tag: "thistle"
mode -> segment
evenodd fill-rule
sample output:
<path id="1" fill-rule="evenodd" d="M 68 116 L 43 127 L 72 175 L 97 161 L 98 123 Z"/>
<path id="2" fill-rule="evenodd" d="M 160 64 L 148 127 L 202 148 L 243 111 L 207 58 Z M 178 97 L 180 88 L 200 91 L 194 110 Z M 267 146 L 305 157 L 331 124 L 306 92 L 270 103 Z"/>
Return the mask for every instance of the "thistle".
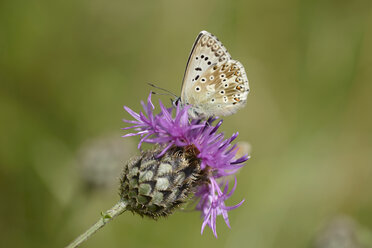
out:
<path id="1" fill-rule="evenodd" d="M 173 147 L 165 152 L 161 157 L 157 157 L 164 149 L 164 147 L 157 145 L 152 149 L 141 153 L 141 155 L 133 158 L 125 165 L 121 179 L 120 190 L 120 195 L 122 200 L 128 202 L 127 209 L 133 212 L 150 217 L 154 219 L 171 214 L 175 209 L 187 201 L 192 193 L 195 193 L 195 187 L 206 181 L 206 176 L 200 168 L 200 161 L 195 155 L 195 150 L 191 147 Z"/>
<path id="2" fill-rule="evenodd" d="M 237 138 L 238 133 L 233 134 L 230 138 L 224 139 L 223 133 L 216 133 L 222 123 L 221 119 L 215 126 L 213 124 L 218 118 L 210 118 L 207 120 L 190 120 L 188 110 L 190 106 L 186 106 L 182 108 L 178 105 L 175 110 L 174 118 L 172 114 L 174 108 L 168 109 L 159 101 L 161 112 L 155 115 L 153 112 L 155 108 L 151 100 L 151 92 L 146 103 L 141 102 L 144 110 L 138 114 L 126 106 L 125 109 L 135 120 L 123 120 L 133 125 L 123 130 L 133 129 L 137 132 L 122 136 L 126 137 L 138 135 L 141 137 L 138 147 L 140 149 L 143 143 L 157 144 L 162 146 L 162 151 L 156 152 L 154 159 L 161 160 L 163 156 L 169 157 L 168 153 L 174 149 L 178 149 L 183 148 L 184 156 L 191 158 L 194 163 L 190 163 L 190 167 L 194 168 L 197 162 L 201 170 L 196 170 L 197 174 L 196 181 L 185 187 L 189 189 L 187 193 L 183 191 L 183 195 L 191 195 L 193 192 L 199 200 L 196 209 L 201 211 L 201 214 L 204 219 L 201 230 L 202 234 L 206 224 L 210 227 L 217 238 L 216 225 L 216 216 L 222 215 L 228 227 L 230 227 L 227 212 L 240 206 L 244 200 L 232 207 L 226 207 L 225 202 L 232 194 L 235 190 L 236 186 L 236 177 L 233 189 L 228 194 L 228 180 L 225 178 L 225 185 L 217 181 L 222 178 L 234 173 L 245 164 L 242 164 L 250 158 L 246 155 L 236 159 L 237 147 L 230 144 Z M 177 203 L 163 213 L 171 213 L 175 206 L 182 202 L 175 201 Z M 188 147 L 192 147 L 193 152 L 188 154 L 186 151 Z M 145 211 L 151 216 L 151 211 L 148 207 Z M 158 216 L 158 212 L 154 212 L 154 216 Z M 135 199 L 138 205 L 138 199 Z M 142 208 L 146 208 L 144 204 Z"/>
<path id="3" fill-rule="evenodd" d="M 123 120 L 133 125 L 123 130 L 133 129 L 134 133 L 127 134 L 122 137 L 141 136 L 138 146 L 140 150 L 143 143 L 155 144 L 152 148 L 129 160 L 124 167 L 120 182 L 120 201 L 113 208 L 102 214 L 102 218 L 94 225 L 67 247 L 76 247 L 115 217 L 128 210 L 143 216 L 147 216 L 154 219 L 171 214 L 176 209 L 193 197 L 199 200 L 195 208 L 201 212 L 202 220 L 201 234 L 207 225 L 212 229 L 213 233 L 217 238 L 216 223 L 217 215 L 221 215 L 229 228 L 228 211 L 240 207 L 244 200 L 234 206 L 229 207 L 225 205 L 225 201 L 232 195 L 236 188 L 237 182 L 236 178 L 232 190 L 228 191 L 229 182 L 226 176 L 232 175 L 244 165 L 243 163 L 250 158 L 246 155 L 236 158 L 237 146 L 230 144 L 237 138 L 238 133 L 233 134 L 230 138 L 225 139 L 224 134 L 217 132 L 222 123 L 218 118 L 210 118 L 206 120 L 190 120 L 188 112 L 190 106 L 171 108 L 167 108 L 159 101 L 161 112 L 154 115 L 155 106 L 151 102 L 151 92 L 146 103 L 142 102 L 143 112 L 137 113 L 127 107 L 123 107 L 135 120 Z"/>

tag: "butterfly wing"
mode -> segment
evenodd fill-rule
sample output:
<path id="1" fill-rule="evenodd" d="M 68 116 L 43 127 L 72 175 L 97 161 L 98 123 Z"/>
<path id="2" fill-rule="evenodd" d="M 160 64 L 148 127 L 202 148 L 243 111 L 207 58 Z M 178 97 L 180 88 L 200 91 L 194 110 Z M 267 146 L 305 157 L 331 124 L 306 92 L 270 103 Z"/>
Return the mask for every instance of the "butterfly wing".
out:
<path id="1" fill-rule="evenodd" d="M 196 82 L 207 69 L 220 61 L 226 61 L 232 58 L 220 41 L 207 31 L 201 31 L 195 41 L 192 48 L 187 64 L 184 76 L 182 85 L 181 98 L 187 99 L 186 95 L 192 86 L 194 82 Z M 209 45 L 207 44 L 209 40 Z"/>
<path id="2" fill-rule="evenodd" d="M 194 44 L 190 55 L 188 61 L 184 76 L 181 94 L 181 103 L 192 105 L 191 114 L 195 117 L 207 117 L 215 115 L 227 115 L 235 113 L 239 109 L 244 106 L 246 101 L 249 90 L 248 80 L 244 68 L 240 62 L 231 59 L 230 55 L 219 40 L 215 36 L 203 30 L 198 36 Z"/>

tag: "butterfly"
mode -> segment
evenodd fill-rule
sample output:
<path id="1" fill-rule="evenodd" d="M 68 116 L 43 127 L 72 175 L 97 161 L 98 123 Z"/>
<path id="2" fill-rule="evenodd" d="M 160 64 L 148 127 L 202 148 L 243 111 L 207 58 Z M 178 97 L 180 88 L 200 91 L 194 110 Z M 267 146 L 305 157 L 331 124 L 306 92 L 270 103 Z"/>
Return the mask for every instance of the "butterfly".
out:
<path id="1" fill-rule="evenodd" d="M 233 60 L 227 50 L 219 40 L 213 35 L 206 31 L 201 31 L 195 41 L 188 59 L 186 69 L 184 74 L 181 93 L 181 97 L 176 102 L 175 104 L 190 105 L 189 114 L 193 119 L 207 118 L 213 116 L 224 116 L 233 114 L 241 108 L 245 106 L 249 89 L 249 84 L 244 67 L 239 61 Z"/>

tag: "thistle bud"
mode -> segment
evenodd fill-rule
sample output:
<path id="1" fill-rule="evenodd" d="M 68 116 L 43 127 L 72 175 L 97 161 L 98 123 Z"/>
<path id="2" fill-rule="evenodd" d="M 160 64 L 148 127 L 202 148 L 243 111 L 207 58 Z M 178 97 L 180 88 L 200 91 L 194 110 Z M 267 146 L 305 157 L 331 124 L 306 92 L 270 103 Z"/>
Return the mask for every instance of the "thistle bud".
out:
<path id="1" fill-rule="evenodd" d="M 165 147 L 157 145 L 153 149 L 142 152 L 140 156 L 134 157 L 128 161 L 124 168 L 121 179 L 120 192 L 121 199 L 127 202 L 127 209 L 138 214 L 148 216 L 155 219 L 162 216 L 166 216 L 172 213 L 172 211 L 188 200 L 195 191 L 196 187 L 207 180 L 205 173 L 200 169 L 200 161 L 197 157 L 198 150 L 194 146 L 178 147 L 175 146 L 169 149 L 159 158 L 159 154 L 163 152 Z"/>

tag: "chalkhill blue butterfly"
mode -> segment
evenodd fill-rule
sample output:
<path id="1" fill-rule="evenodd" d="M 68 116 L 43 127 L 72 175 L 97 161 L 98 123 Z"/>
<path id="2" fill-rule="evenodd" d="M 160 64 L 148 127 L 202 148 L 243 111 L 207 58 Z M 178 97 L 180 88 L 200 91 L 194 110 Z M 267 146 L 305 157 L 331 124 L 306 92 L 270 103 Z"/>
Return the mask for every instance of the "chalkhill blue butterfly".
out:
<path id="1" fill-rule="evenodd" d="M 213 116 L 224 116 L 233 114 L 245 105 L 249 91 L 249 84 L 244 67 L 239 61 L 233 60 L 227 50 L 219 40 L 213 35 L 206 31 L 201 31 L 195 41 L 188 59 L 182 85 L 181 97 L 176 100 L 176 104 L 191 105 L 189 113 L 192 118 L 207 118 Z"/>

